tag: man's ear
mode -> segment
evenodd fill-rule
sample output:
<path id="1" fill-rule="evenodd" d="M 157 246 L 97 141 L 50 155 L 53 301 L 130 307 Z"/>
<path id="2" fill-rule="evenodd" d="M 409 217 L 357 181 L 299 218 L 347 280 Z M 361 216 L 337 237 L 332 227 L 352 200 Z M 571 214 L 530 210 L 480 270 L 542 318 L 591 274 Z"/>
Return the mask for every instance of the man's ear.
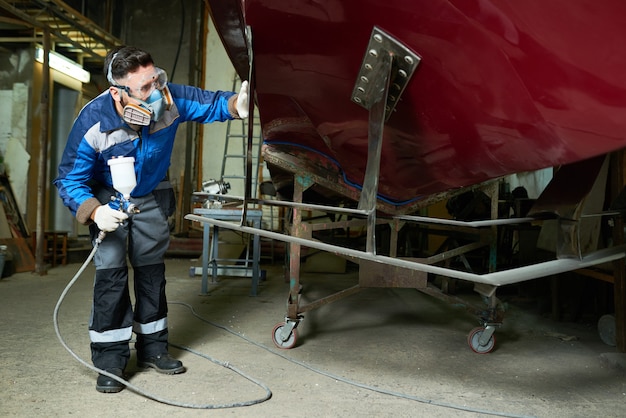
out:
<path id="1" fill-rule="evenodd" d="M 121 98 L 120 89 L 112 86 L 110 86 L 109 89 L 110 94 L 115 101 L 120 102 L 121 102 Z"/>

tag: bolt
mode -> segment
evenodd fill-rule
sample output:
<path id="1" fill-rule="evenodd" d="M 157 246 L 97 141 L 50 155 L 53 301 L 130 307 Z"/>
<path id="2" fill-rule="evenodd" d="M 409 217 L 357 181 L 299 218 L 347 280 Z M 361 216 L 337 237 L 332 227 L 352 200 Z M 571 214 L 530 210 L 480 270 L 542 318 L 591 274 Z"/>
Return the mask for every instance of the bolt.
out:
<path id="1" fill-rule="evenodd" d="M 375 49 L 371 49 L 369 52 L 370 55 L 374 57 L 378 57 L 378 53 Z"/>

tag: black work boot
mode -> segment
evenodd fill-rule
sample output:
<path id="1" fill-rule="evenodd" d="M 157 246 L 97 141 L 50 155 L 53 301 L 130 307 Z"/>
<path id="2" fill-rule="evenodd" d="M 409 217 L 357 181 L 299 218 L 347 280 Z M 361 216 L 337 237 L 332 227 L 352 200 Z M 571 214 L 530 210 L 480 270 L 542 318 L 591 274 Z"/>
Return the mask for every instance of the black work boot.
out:
<path id="1" fill-rule="evenodd" d="M 117 393 L 124 389 L 126 386 L 112 378 L 102 374 L 100 374 L 97 379 L 96 390 L 102 393 Z M 112 374 L 121 378 L 123 377 L 123 371 L 118 368 L 111 368 L 106 370 L 107 372 Z"/>
<path id="2" fill-rule="evenodd" d="M 167 353 L 161 354 L 143 359 L 138 359 L 137 366 L 141 369 L 154 368 L 157 372 L 165 374 L 177 374 L 185 372 L 186 370 L 181 361 L 177 360 L 173 358 Z"/>

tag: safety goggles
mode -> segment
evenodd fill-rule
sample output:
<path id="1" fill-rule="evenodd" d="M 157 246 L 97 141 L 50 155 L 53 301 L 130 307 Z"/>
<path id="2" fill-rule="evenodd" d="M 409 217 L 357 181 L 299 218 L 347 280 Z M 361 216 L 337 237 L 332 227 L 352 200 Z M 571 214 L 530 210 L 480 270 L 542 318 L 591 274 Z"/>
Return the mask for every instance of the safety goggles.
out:
<path id="1" fill-rule="evenodd" d="M 126 85 L 115 85 L 114 87 L 122 89 L 131 97 L 139 100 L 143 100 L 151 95 L 156 90 L 162 90 L 167 84 L 167 74 L 162 68 L 155 67 L 155 72 L 150 75 L 143 75 L 145 74 L 138 75 L 131 73 L 126 77 Z"/>

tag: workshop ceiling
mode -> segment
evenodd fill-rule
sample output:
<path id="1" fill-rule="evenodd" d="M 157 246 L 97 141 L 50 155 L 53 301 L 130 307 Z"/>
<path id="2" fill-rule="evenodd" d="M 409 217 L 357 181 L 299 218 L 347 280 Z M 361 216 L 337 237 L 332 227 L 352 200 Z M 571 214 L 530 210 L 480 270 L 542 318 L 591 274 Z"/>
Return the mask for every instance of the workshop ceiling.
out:
<path id="1" fill-rule="evenodd" d="M 14 1 L 0 0 L 0 45 L 5 50 L 23 45 L 35 43 L 43 43 L 44 31 L 48 30 L 50 34 L 52 49 L 68 58 L 82 63 L 86 70 L 100 71 L 106 52 L 116 45 L 121 45 L 122 41 L 112 35 L 93 21 L 89 19 L 66 3 L 59 0 L 48 0 Z M 103 21 L 108 21 L 110 16 L 111 1 L 105 1 L 98 4 L 105 9 Z"/>

